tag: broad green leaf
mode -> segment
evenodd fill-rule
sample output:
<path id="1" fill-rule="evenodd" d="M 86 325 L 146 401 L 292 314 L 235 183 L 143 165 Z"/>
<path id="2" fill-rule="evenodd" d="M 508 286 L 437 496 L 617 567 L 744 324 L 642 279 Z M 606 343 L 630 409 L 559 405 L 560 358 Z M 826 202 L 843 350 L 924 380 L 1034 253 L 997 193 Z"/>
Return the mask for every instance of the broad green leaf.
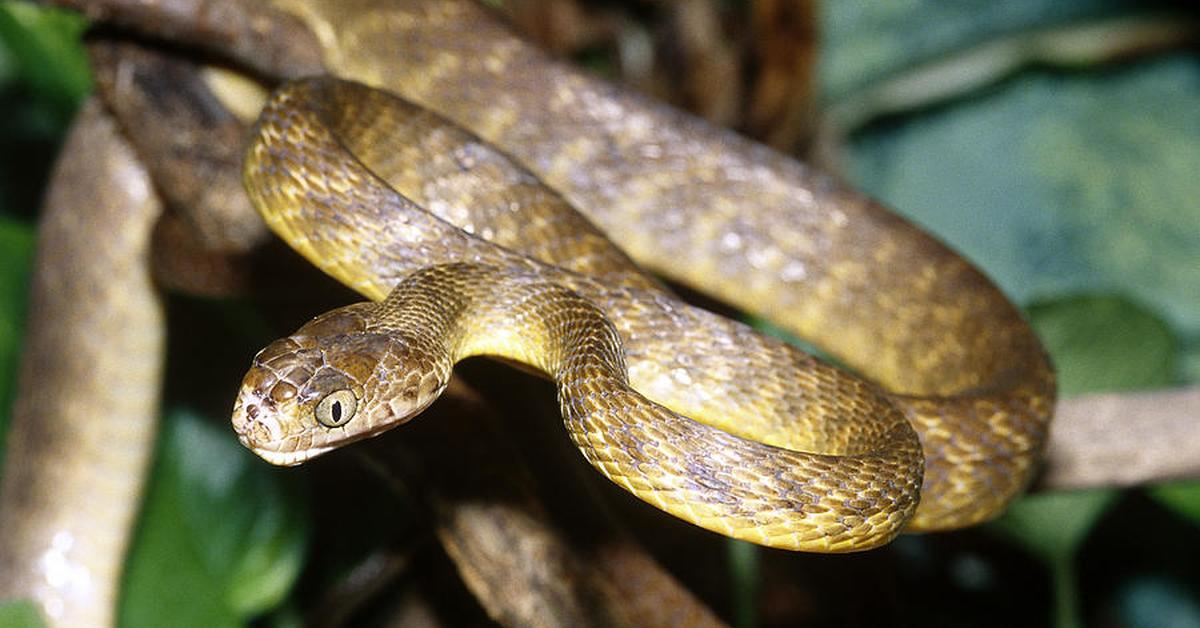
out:
<path id="1" fill-rule="evenodd" d="M 1069 560 L 1095 521 L 1110 504 L 1117 493 L 1112 490 L 1093 490 L 1089 491 L 1046 493 L 1028 496 L 1015 503 L 994 525 L 997 530 L 1012 535 L 1029 548 L 1050 561 Z"/>
<path id="2" fill-rule="evenodd" d="M 77 13 L 40 7 L 27 2 L 4 0 L 0 5 L 0 56 L 5 58 L 9 77 L 27 84 L 53 107 L 64 123 L 69 118 L 76 105 L 89 90 L 91 85 L 90 72 L 81 40 L 87 22 Z"/>
<path id="3" fill-rule="evenodd" d="M 45 624 L 35 604 L 27 600 L 8 600 L 0 602 L 0 628 L 43 628 Z"/>
<path id="4" fill-rule="evenodd" d="M 191 492 L 183 508 L 194 533 L 208 537 L 202 547 L 206 563 L 212 570 L 227 573 L 226 599 L 231 608 L 243 616 L 254 616 L 281 601 L 298 572 L 303 557 L 306 528 L 298 502 L 280 479 L 278 470 L 270 467 L 239 445 L 223 421 L 219 427 L 196 419 L 178 422 L 180 445 L 179 469 L 183 483 Z M 234 502 L 240 507 L 229 507 Z"/>
<path id="5" fill-rule="evenodd" d="M 1160 319 L 1144 309 L 1117 297 L 1096 296 L 1063 299 L 1032 307 L 1029 312 L 1032 323 L 1053 359 L 1059 374 L 1059 391 L 1065 396 L 1097 391 L 1133 390 L 1169 386 L 1176 380 L 1176 341 L 1165 324 Z"/>
<path id="6" fill-rule="evenodd" d="M 238 626 L 281 601 L 296 578 L 303 560 L 307 530 L 303 508 L 274 471 L 240 446 L 225 429 L 191 413 L 182 410 L 168 415 L 160 458 L 156 463 L 142 523 L 131 553 L 121 608 L 122 626 Z"/>
<path id="7" fill-rule="evenodd" d="M 851 146 L 852 180 L 937 234 L 980 264 L 1010 296 L 1023 303 L 1064 294 L 1119 293 L 1152 309 L 1185 338 L 1200 335 L 1200 203 L 1200 115 L 1200 61 L 1189 55 L 1175 55 L 1087 74 L 1027 72 L 972 100 L 861 134 Z"/>

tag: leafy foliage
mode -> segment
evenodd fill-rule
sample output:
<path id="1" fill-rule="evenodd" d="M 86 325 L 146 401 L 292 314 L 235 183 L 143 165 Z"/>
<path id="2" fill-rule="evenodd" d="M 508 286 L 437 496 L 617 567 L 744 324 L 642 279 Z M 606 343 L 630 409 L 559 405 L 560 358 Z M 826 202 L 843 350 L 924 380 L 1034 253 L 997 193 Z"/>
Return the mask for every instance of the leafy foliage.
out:
<path id="1" fill-rule="evenodd" d="M 296 578 L 303 560 L 308 525 L 299 501 L 279 479 L 277 471 L 270 470 L 229 436 L 222 421 L 218 424 L 185 410 L 175 410 L 168 415 L 160 455 L 153 472 L 142 523 L 130 556 L 120 620 L 123 626 L 235 626 L 280 604 Z"/>

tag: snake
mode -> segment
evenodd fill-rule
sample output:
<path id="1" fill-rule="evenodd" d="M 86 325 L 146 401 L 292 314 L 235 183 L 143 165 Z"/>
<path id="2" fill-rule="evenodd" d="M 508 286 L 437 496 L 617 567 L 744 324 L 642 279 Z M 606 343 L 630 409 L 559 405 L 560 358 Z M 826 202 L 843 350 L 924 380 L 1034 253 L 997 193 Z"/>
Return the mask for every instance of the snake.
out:
<path id="1" fill-rule="evenodd" d="M 318 267 L 372 300 L 320 316 L 258 354 L 244 380 L 233 411 L 233 425 L 241 441 L 270 463 L 292 465 L 407 422 L 434 401 L 447 384 L 454 362 L 480 355 L 502 358 L 554 380 L 567 433 L 589 463 L 613 482 L 654 506 L 705 529 L 771 547 L 824 553 L 863 550 L 888 542 L 903 530 L 947 529 L 973 523 L 997 514 L 1027 481 L 1044 434 L 1054 377 L 1035 338 L 1015 310 L 981 274 L 926 236 L 910 251 L 889 237 L 875 247 L 848 247 L 820 261 L 832 279 L 871 273 L 878 284 L 857 299 L 818 290 L 812 299 L 833 301 L 860 320 L 906 317 L 938 326 L 939 344 L 926 346 L 894 333 L 881 333 L 858 353 L 835 353 L 863 375 L 840 369 L 743 324 L 686 304 L 633 264 L 601 230 L 511 157 L 448 120 L 381 90 L 332 77 L 291 82 L 277 90 L 263 109 L 247 153 L 244 176 L 248 195 L 271 229 Z M 831 214 L 776 216 L 781 224 L 821 221 L 854 233 L 846 215 Z M 917 378 L 953 391 L 958 394 L 913 395 L 902 387 Z M 946 371 L 947 363 L 974 352 L 970 373 Z M 913 240 L 918 232 L 892 216 L 893 235 Z M 848 322 L 840 317 L 794 324 L 835 328 Z M 705 208 L 692 208 L 691 221 L 705 222 Z M 895 364 L 904 353 L 905 372 L 888 372 Z"/>
<path id="2" fill-rule="evenodd" d="M 403 254 L 381 241 L 405 234 L 403 218 L 358 222 L 365 230 L 323 243 L 319 231 L 296 238 L 329 258 L 321 267 L 348 270 L 350 283 L 377 301 L 425 266 L 462 263 L 462 254 L 402 264 L 465 238 L 470 258 L 484 249 L 476 235 L 499 243 L 476 271 L 521 275 L 594 315 L 599 310 L 616 330 L 631 389 L 653 404 L 717 423 L 710 448 L 692 458 L 728 456 L 716 443 L 735 438 L 732 447 L 791 449 L 814 460 L 846 465 L 891 437 L 910 450 L 912 435 L 868 433 L 903 414 L 919 438 L 924 465 L 918 501 L 906 487 L 913 459 L 895 476 L 878 476 L 899 509 L 886 524 L 916 531 L 968 526 L 999 513 L 1029 482 L 1044 444 L 1055 396 L 1054 371 L 1021 313 L 968 261 L 877 203 L 802 163 L 584 73 L 522 41 L 476 4 L 459 0 L 272 0 L 269 7 L 293 18 L 311 38 L 301 54 L 280 54 L 272 16 L 246 22 L 251 36 L 231 42 L 193 24 L 121 23 L 151 38 L 176 38 L 270 79 L 324 71 L 396 94 L 465 128 L 545 183 L 649 272 L 718 299 L 817 344 L 858 378 L 820 364 L 746 328 L 683 305 L 616 254 L 602 253 L 612 264 L 573 263 L 575 253 L 601 251 L 591 226 L 578 232 L 579 218 L 539 219 L 514 226 L 536 236 L 520 246 L 499 236 L 511 228 L 459 222 L 461 233 Z M 4 542 L 0 548 L 0 588 L 12 593 L 47 584 L 39 569 L 48 552 L 90 579 L 87 592 L 62 587 L 38 598 L 47 610 L 68 607 L 65 615 L 93 624 L 109 623 L 127 535 L 153 439 L 158 363 L 152 334 L 161 318 L 152 284 L 142 273 L 149 220 L 158 210 L 130 214 L 132 243 L 117 239 L 83 240 L 77 252 L 58 256 L 74 264 L 93 251 L 117 261 L 115 270 L 86 266 L 98 279 L 79 286 L 87 295 L 104 286 L 104 304 L 139 310 L 116 330 L 82 335 L 76 343 L 47 327 L 44 341 L 31 339 L 25 355 L 68 355 L 59 369 L 45 358 L 23 364 L 23 392 L 50 381 L 123 381 L 80 392 L 80 402 L 45 385 L 32 402 L 18 402 L 7 465 L 27 472 L 5 474 Z M 382 194 L 391 208 L 414 205 L 397 197 L 397 171 L 385 166 L 387 156 L 350 142 L 359 175 L 365 163 L 388 180 L 384 187 L 369 174 L 365 190 L 331 189 L 329 209 L 357 205 L 366 192 Z M 622 334 L 649 316 L 641 307 L 667 314 L 682 336 L 658 354 Z M 727 466 L 729 486 L 710 488 L 718 478 L 687 473 L 716 503 L 734 504 L 758 524 L 742 488 L 748 472 Z M 94 495 L 100 478 L 116 508 L 80 519 L 68 495 Z M 842 535 L 854 509 L 881 497 L 868 490 L 832 507 L 829 530 Z M 813 379 L 789 377 L 812 370 L 841 388 L 813 404 Z M 803 489 L 778 516 L 781 522 L 817 510 Z M 113 412 L 92 406 L 87 416 L 113 415 L 114 424 L 77 420 L 72 410 L 115 399 Z M 735 331 L 710 353 L 687 345 L 713 339 L 704 329 Z M 131 343 L 87 357 L 97 339 L 119 337 Z M 99 312 L 101 302 L 67 298 L 64 311 Z M 814 546 L 847 549 L 866 547 L 845 534 L 846 543 L 815 541 Z M 778 400 L 792 394 L 791 405 L 739 405 L 732 400 Z M 781 367 L 781 377 L 756 390 L 762 371 Z M 346 147 L 326 144 L 327 156 L 344 160 Z M 62 234 L 81 222 L 62 210 Z M 68 293 L 48 274 L 45 292 Z M 719 394 L 709 399 L 676 398 L 708 390 Z M 47 419 L 63 414 L 67 429 L 52 428 Z M 123 188 L 137 195 L 154 185 L 147 182 Z M 434 203 L 426 208 L 452 214 L 463 210 Z M 312 157 L 304 147 L 283 162 Z M 127 157 L 80 163 L 126 164 Z M 635 303 L 633 310 L 607 310 L 615 303 Z M 372 269 L 371 254 L 392 260 Z M 662 443 L 644 440 L 629 443 L 652 449 Z M 774 534 L 754 527 L 743 538 Z M 795 532 L 785 532 L 778 542 L 796 541 Z M 100 445 L 71 445 L 80 436 Z M 734 411 L 706 415 L 711 405 Z M 101 356 L 124 355 L 124 364 Z M 804 409 L 788 417 L 782 408 Z"/>

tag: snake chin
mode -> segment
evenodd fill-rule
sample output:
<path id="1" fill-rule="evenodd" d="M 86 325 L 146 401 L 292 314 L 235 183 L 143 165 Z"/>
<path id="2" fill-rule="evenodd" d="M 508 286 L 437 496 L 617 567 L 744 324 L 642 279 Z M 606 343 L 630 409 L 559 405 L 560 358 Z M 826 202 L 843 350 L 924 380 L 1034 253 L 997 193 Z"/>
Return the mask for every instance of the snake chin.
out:
<path id="1" fill-rule="evenodd" d="M 245 439 L 240 437 L 242 444 L 268 463 L 278 466 L 296 466 L 305 462 L 310 459 L 336 449 L 336 446 L 313 448 L 292 451 L 282 450 L 276 450 L 255 446 Z"/>

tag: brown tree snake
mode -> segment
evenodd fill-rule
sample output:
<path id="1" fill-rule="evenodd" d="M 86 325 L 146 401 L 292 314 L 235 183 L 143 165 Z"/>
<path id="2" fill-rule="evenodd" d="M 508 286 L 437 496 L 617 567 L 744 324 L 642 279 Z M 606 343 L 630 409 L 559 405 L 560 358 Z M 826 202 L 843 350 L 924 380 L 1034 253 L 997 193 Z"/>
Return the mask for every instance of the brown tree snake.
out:
<path id="1" fill-rule="evenodd" d="M 235 428 L 267 460 L 289 464 L 409 418 L 446 384 L 451 362 L 467 354 L 501 355 L 556 378 L 565 421 L 589 461 L 621 486 L 672 514 L 732 536 L 789 549 L 840 551 L 877 546 L 903 529 L 928 530 L 970 526 L 999 512 L 1028 483 L 1044 440 L 1055 396 L 1052 368 L 1021 314 L 970 264 L 881 206 L 782 155 L 586 76 L 513 37 L 474 5 L 460 2 L 279 2 L 278 7 L 299 17 L 318 38 L 332 73 L 392 92 L 469 130 L 364 85 L 323 80 L 292 83 L 275 94 L 261 119 L 247 165 L 248 192 L 273 229 L 318 266 L 372 299 L 384 301 L 327 314 L 259 354 L 234 413 Z M 814 343 L 861 375 L 856 377 L 742 325 L 679 302 L 608 243 L 606 234 L 643 267 L 765 318 Z M 296 429 L 272 420 L 274 407 L 297 406 Z M 399 377 L 401 363 L 419 368 Z"/>

